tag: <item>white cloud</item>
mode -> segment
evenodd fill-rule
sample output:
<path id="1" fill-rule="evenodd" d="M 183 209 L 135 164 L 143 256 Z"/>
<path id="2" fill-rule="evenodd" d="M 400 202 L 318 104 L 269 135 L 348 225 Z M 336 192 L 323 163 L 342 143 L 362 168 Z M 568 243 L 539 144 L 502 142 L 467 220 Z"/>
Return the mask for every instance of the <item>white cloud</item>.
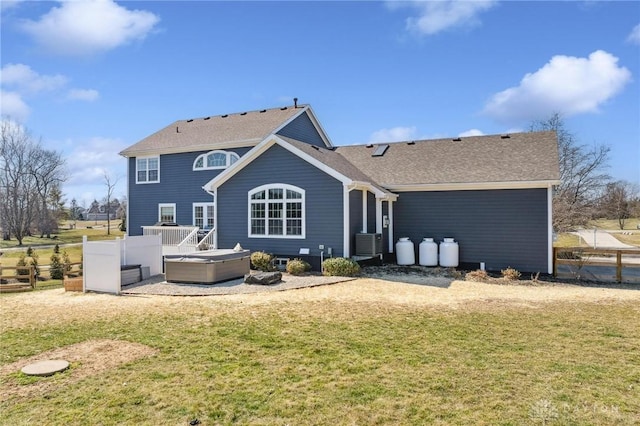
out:
<path id="1" fill-rule="evenodd" d="M 627 39 L 628 42 L 638 45 L 640 45 L 640 24 L 637 24 L 632 30 Z"/>
<path id="2" fill-rule="evenodd" d="M 0 112 L 2 116 L 10 117 L 19 122 L 25 122 L 31 110 L 21 97 L 19 93 L 0 90 Z"/>
<path id="3" fill-rule="evenodd" d="M 411 7 L 417 11 L 418 16 L 407 18 L 406 25 L 408 30 L 421 34 L 432 35 L 453 28 L 469 28 L 479 25 L 480 21 L 478 15 L 496 5 L 498 1 L 488 0 L 462 1 L 454 0 L 441 0 L 439 1 L 421 1 L 399 2 L 390 2 L 386 3 L 392 8 L 403 7 Z"/>
<path id="4" fill-rule="evenodd" d="M 22 64 L 7 64 L 2 69 L 0 73 L 0 82 L 2 86 L 15 88 L 21 92 L 33 94 L 45 91 L 51 91 L 63 87 L 67 82 L 67 78 L 59 74 L 53 75 L 42 75 L 34 71 L 28 65 Z"/>
<path id="5" fill-rule="evenodd" d="M 22 23 L 22 29 L 29 34 L 43 47 L 50 53 L 65 55 L 87 55 L 110 50 L 133 41 L 144 39 L 159 21 L 159 17 L 150 12 L 142 10 L 130 10 L 117 4 L 111 0 L 90 0 L 76 1 L 64 0 L 59 7 L 54 7 L 37 21 L 27 20 Z"/>
<path id="6" fill-rule="evenodd" d="M 599 50 L 590 54 L 588 58 L 581 58 L 561 55 L 555 56 L 539 70 L 525 75 L 518 86 L 509 88 L 493 95 L 484 108 L 484 113 L 497 120 L 508 123 L 516 123 L 544 118 L 555 112 L 561 113 L 565 116 L 596 112 L 602 104 L 619 93 L 631 79 L 631 73 L 627 68 L 618 66 L 618 58 L 604 51 Z"/>
<path id="7" fill-rule="evenodd" d="M 67 99 L 72 100 L 91 101 L 96 101 L 99 97 L 99 91 L 92 89 L 71 89 L 67 95 Z"/>
<path id="8" fill-rule="evenodd" d="M 459 137 L 481 136 L 485 133 L 478 129 L 471 129 L 466 131 L 465 131 L 458 134 Z"/>
<path id="9" fill-rule="evenodd" d="M 410 127 L 397 127 L 379 130 L 372 133 L 369 139 L 369 143 L 387 142 L 412 140 L 416 139 L 417 130 L 415 126 Z"/>

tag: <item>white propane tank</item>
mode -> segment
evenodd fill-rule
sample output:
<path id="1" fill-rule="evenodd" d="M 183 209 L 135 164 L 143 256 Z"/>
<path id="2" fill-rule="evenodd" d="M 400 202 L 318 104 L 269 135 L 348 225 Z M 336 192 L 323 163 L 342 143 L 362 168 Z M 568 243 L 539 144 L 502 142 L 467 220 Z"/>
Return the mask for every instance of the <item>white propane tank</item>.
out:
<path id="1" fill-rule="evenodd" d="M 457 267 L 459 263 L 459 247 L 457 242 L 455 242 L 453 238 L 444 238 L 443 242 L 440 243 L 440 249 L 439 260 L 440 266 L 445 267 Z"/>
<path id="2" fill-rule="evenodd" d="M 437 266 L 438 262 L 438 248 L 437 244 L 433 240 L 433 238 L 423 238 L 423 240 L 419 246 L 419 264 L 422 266 Z"/>
<path id="3" fill-rule="evenodd" d="M 401 237 L 396 244 L 396 249 L 397 265 L 413 265 L 415 262 L 415 256 L 414 245 L 412 241 L 407 237 Z"/>

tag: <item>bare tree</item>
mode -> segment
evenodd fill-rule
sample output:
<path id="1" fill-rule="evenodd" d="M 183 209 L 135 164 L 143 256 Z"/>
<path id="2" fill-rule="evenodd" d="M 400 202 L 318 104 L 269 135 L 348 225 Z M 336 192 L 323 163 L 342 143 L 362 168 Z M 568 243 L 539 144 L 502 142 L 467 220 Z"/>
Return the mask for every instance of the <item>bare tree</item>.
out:
<path id="1" fill-rule="evenodd" d="M 31 235 L 31 227 L 37 217 L 38 226 L 42 234 L 50 235 L 52 227 L 56 223 L 49 209 L 50 194 L 53 189 L 59 190 L 61 184 L 65 179 L 63 166 L 64 162 L 60 153 L 43 149 L 39 142 L 35 142 L 27 130 L 17 123 L 3 116 L 0 126 L 0 201 L 0 225 L 3 230 L 3 238 L 8 239 L 14 234 L 20 246 L 25 236 Z"/>
<path id="2" fill-rule="evenodd" d="M 104 183 L 107 189 L 106 200 L 106 204 L 105 202 L 106 207 L 107 221 L 107 235 L 110 235 L 110 221 L 111 199 L 112 195 L 115 188 L 120 178 L 113 180 L 106 170 L 104 172 Z"/>
<path id="3" fill-rule="evenodd" d="M 60 152 L 43 149 L 39 147 L 34 151 L 31 163 L 33 177 L 40 200 L 38 212 L 38 227 L 41 237 L 46 236 L 50 239 L 52 230 L 57 227 L 57 218 L 55 218 L 53 212 L 49 207 L 50 196 L 52 191 L 59 191 L 61 183 L 66 180 L 64 168 L 65 161 Z M 58 194 L 61 199 L 61 193 Z"/>
<path id="4" fill-rule="evenodd" d="M 601 207 L 600 214 L 608 219 L 617 219 L 620 230 L 624 230 L 626 220 L 632 217 L 635 209 L 640 200 L 638 186 L 626 181 L 621 180 L 613 182 L 607 184 L 601 199 Z"/>
<path id="5" fill-rule="evenodd" d="M 579 226 L 584 226 L 592 218 L 597 207 L 598 196 L 601 190 L 611 178 L 605 171 L 608 166 L 610 148 L 604 145 L 595 145 L 591 147 L 580 145 L 573 135 L 565 128 L 563 117 L 556 112 L 549 119 L 535 122 L 530 127 L 530 131 L 552 130 L 557 132 L 561 183 L 555 188 L 553 202 L 553 226 L 556 231 L 563 232 Z"/>
<path id="6" fill-rule="evenodd" d="M 29 235 L 37 204 L 37 196 L 36 183 L 31 172 L 33 168 L 31 161 L 37 148 L 28 132 L 21 126 L 11 120 L 3 118 L 0 127 L 0 200 L 0 220 L 5 239 L 10 239 L 11 235 L 15 236 L 20 246 L 25 236 Z"/>

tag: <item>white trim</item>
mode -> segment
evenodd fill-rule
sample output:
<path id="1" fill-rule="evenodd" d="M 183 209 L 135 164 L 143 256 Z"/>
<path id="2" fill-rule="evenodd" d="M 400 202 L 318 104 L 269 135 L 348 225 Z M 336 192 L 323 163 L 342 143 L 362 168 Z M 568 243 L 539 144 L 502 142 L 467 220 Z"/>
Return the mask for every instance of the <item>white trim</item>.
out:
<path id="1" fill-rule="evenodd" d="M 173 214 L 174 218 L 173 222 L 177 224 L 177 212 L 176 203 L 159 203 L 158 206 L 158 222 L 162 222 L 162 218 L 161 211 L 163 207 L 169 207 L 173 208 Z"/>
<path id="2" fill-rule="evenodd" d="M 215 202 L 193 202 L 192 205 L 192 225 L 196 227 L 196 207 L 203 207 L 203 223 L 200 229 L 210 229 L 215 228 Z M 213 227 L 208 227 L 207 224 L 209 218 L 207 214 L 208 207 L 213 207 L 214 210 L 212 220 L 213 218 L 214 223 Z"/>
<path id="3" fill-rule="evenodd" d="M 347 184 L 344 184 L 343 187 L 343 257 L 348 258 L 350 257 L 350 235 L 349 204 L 349 196 L 350 190 Z"/>
<path id="4" fill-rule="evenodd" d="M 389 201 L 388 212 L 389 219 L 388 234 L 389 253 L 393 253 L 394 251 L 394 238 L 393 225 L 394 221 L 393 220 L 393 201 Z"/>
<path id="5" fill-rule="evenodd" d="M 376 207 L 376 233 L 381 234 L 382 234 L 383 230 L 382 217 L 383 216 L 382 211 L 382 200 L 378 198 L 377 197 L 375 201 Z"/>
<path id="6" fill-rule="evenodd" d="M 216 229 L 220 230 L 218 219 L 218 204 L 217 202 L 218 198 L 217 193 L 217 189 L 212 192 L 214 193 L 208 193 L 213 196 L 214 202 L 214 223 L 216 227 Z M 214 232 L 214 247 L 218 248 L 218 239 L 219 231 Z"/>
<path id="7" fill-rule="evenodd" d="M 135 174 L 136 184 L 151 184 L 160 183 L 160 156 L 159 155 L 155 156 L 139 156 L 135 158 Z M 148 164 L 150 159 L 157 159 L 157 180 L 152 180 L 154 181 L 149 180 L 149 168 Z M 146 160 L 146 168 L 147 166 L 146 172 L 147 180 L 143 181 L 138 180 L 138 160 Z"/>
<path id="8" fill-rule="evenodd" d="M 553 180 L 544 180 L 540 181 L 521 181 L 499 182 L 479 182 L 457 183 L 429 184 L 413 184 L 401 185 L 385 184 L 381 185 L 386 189 L 393 192 L 437 191 L 484 190 L 509 189 L 523 189 L 546 188 L 559 184 L 559 181 Z"/>
<path id="9" fill-rule="evenodd" d="M 248 201 L 247 208 L 248 219 L 247 224 L 248 238 L 268 238 L 291 239 L 302 239 L 306 238 L 306 197 L 305 190 L 296 186 L 282 183 L 271 183 L 256 187 L 248 191 Z M 252 195 L 263 190 L 267 194 L 270 189 L 283 189 L 284 193 L 282 199 L 272 200 L 277 202 L 281 201 L 283 205 L 282 218 L 283 230 L 283 234 L 269 234 L 269 219 L 268 214 L 269 212 L 268 205 L 271 200 L 268 198 L 261 200 L 252 200 Z M 286 202 L 300 202 L 302 207 L 301 228 L 301 234 L 290 235 L 286 234 L 287 230 Z M 252 228 L 251 224 L 252 218 L 252 213 L 251 204 L 265 204 L 265 234 L 252 234 Z M 300 194 L 302 198 L 287 199 L 286 194 L 287 189 Z"/>
<path id="10" fill-rule="evenodd" d="M 548 260 L 547 273 L 552 275 L 553 271 L 553 204 L 552 206 L 553 198 L 553 187 L 549 187 L 547 193 L 547 200 L 548 229 Z"/>
<path id="11" fill-rule="evenodd" d="M 362 223 L 361 230 L 362 228 L 362 233 L 367 233 L 368 231 L 368 208 L 367 204 L 368 198 L 368 191 L 364 190 L 360 191 L 362 192 Z"/>
<path id="12" fill-rule="evenodd" d="M 192 167 L 192 171 L 215 170 L 226 169 L 231 165 L 239 160 L 240 156 L 233 151 L 217 150 L 214 150 L 198 155 L 194 161 Z M 215 154 L 225 154 L 225 164 L 222 166 L 207 166 L 206 163 L 208 163 L 208 157 Z M 201 157 L 203 162 L 203 167 L 196 167 L 196 163 Z M 231 158 L 235 157 L 235 160 L 232 164 L 231 159 Z"/>

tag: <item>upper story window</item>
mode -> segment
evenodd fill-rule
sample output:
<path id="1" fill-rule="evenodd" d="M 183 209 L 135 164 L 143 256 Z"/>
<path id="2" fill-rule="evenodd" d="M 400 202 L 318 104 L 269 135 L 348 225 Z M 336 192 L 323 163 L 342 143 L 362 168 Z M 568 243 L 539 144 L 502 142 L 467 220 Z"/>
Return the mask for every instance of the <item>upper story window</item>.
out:
<path id="1" fill-rule="evenodd" d="M 144 157 L 136 159 L 136 183 L 156 183 L 160 181 L 159 176 L 159 157 Z"/>
<path id="2" fill-rule="evenodd" d="M 197 157 L 193 164 L 193 170 L 201 170 L 224 169 L 230 166 L 238 160 L 239 156 L 232 152 L 221 151 L 217 150 L 218 151 L 212 151 Z"/>
<path id="3" fill-rule="evenodd" d="M 249 192 L 249 237 L 288 238 L 305 238 L 305 191 L 295 186 L 284 184 L 265 185 L 255 188 Z"/>

